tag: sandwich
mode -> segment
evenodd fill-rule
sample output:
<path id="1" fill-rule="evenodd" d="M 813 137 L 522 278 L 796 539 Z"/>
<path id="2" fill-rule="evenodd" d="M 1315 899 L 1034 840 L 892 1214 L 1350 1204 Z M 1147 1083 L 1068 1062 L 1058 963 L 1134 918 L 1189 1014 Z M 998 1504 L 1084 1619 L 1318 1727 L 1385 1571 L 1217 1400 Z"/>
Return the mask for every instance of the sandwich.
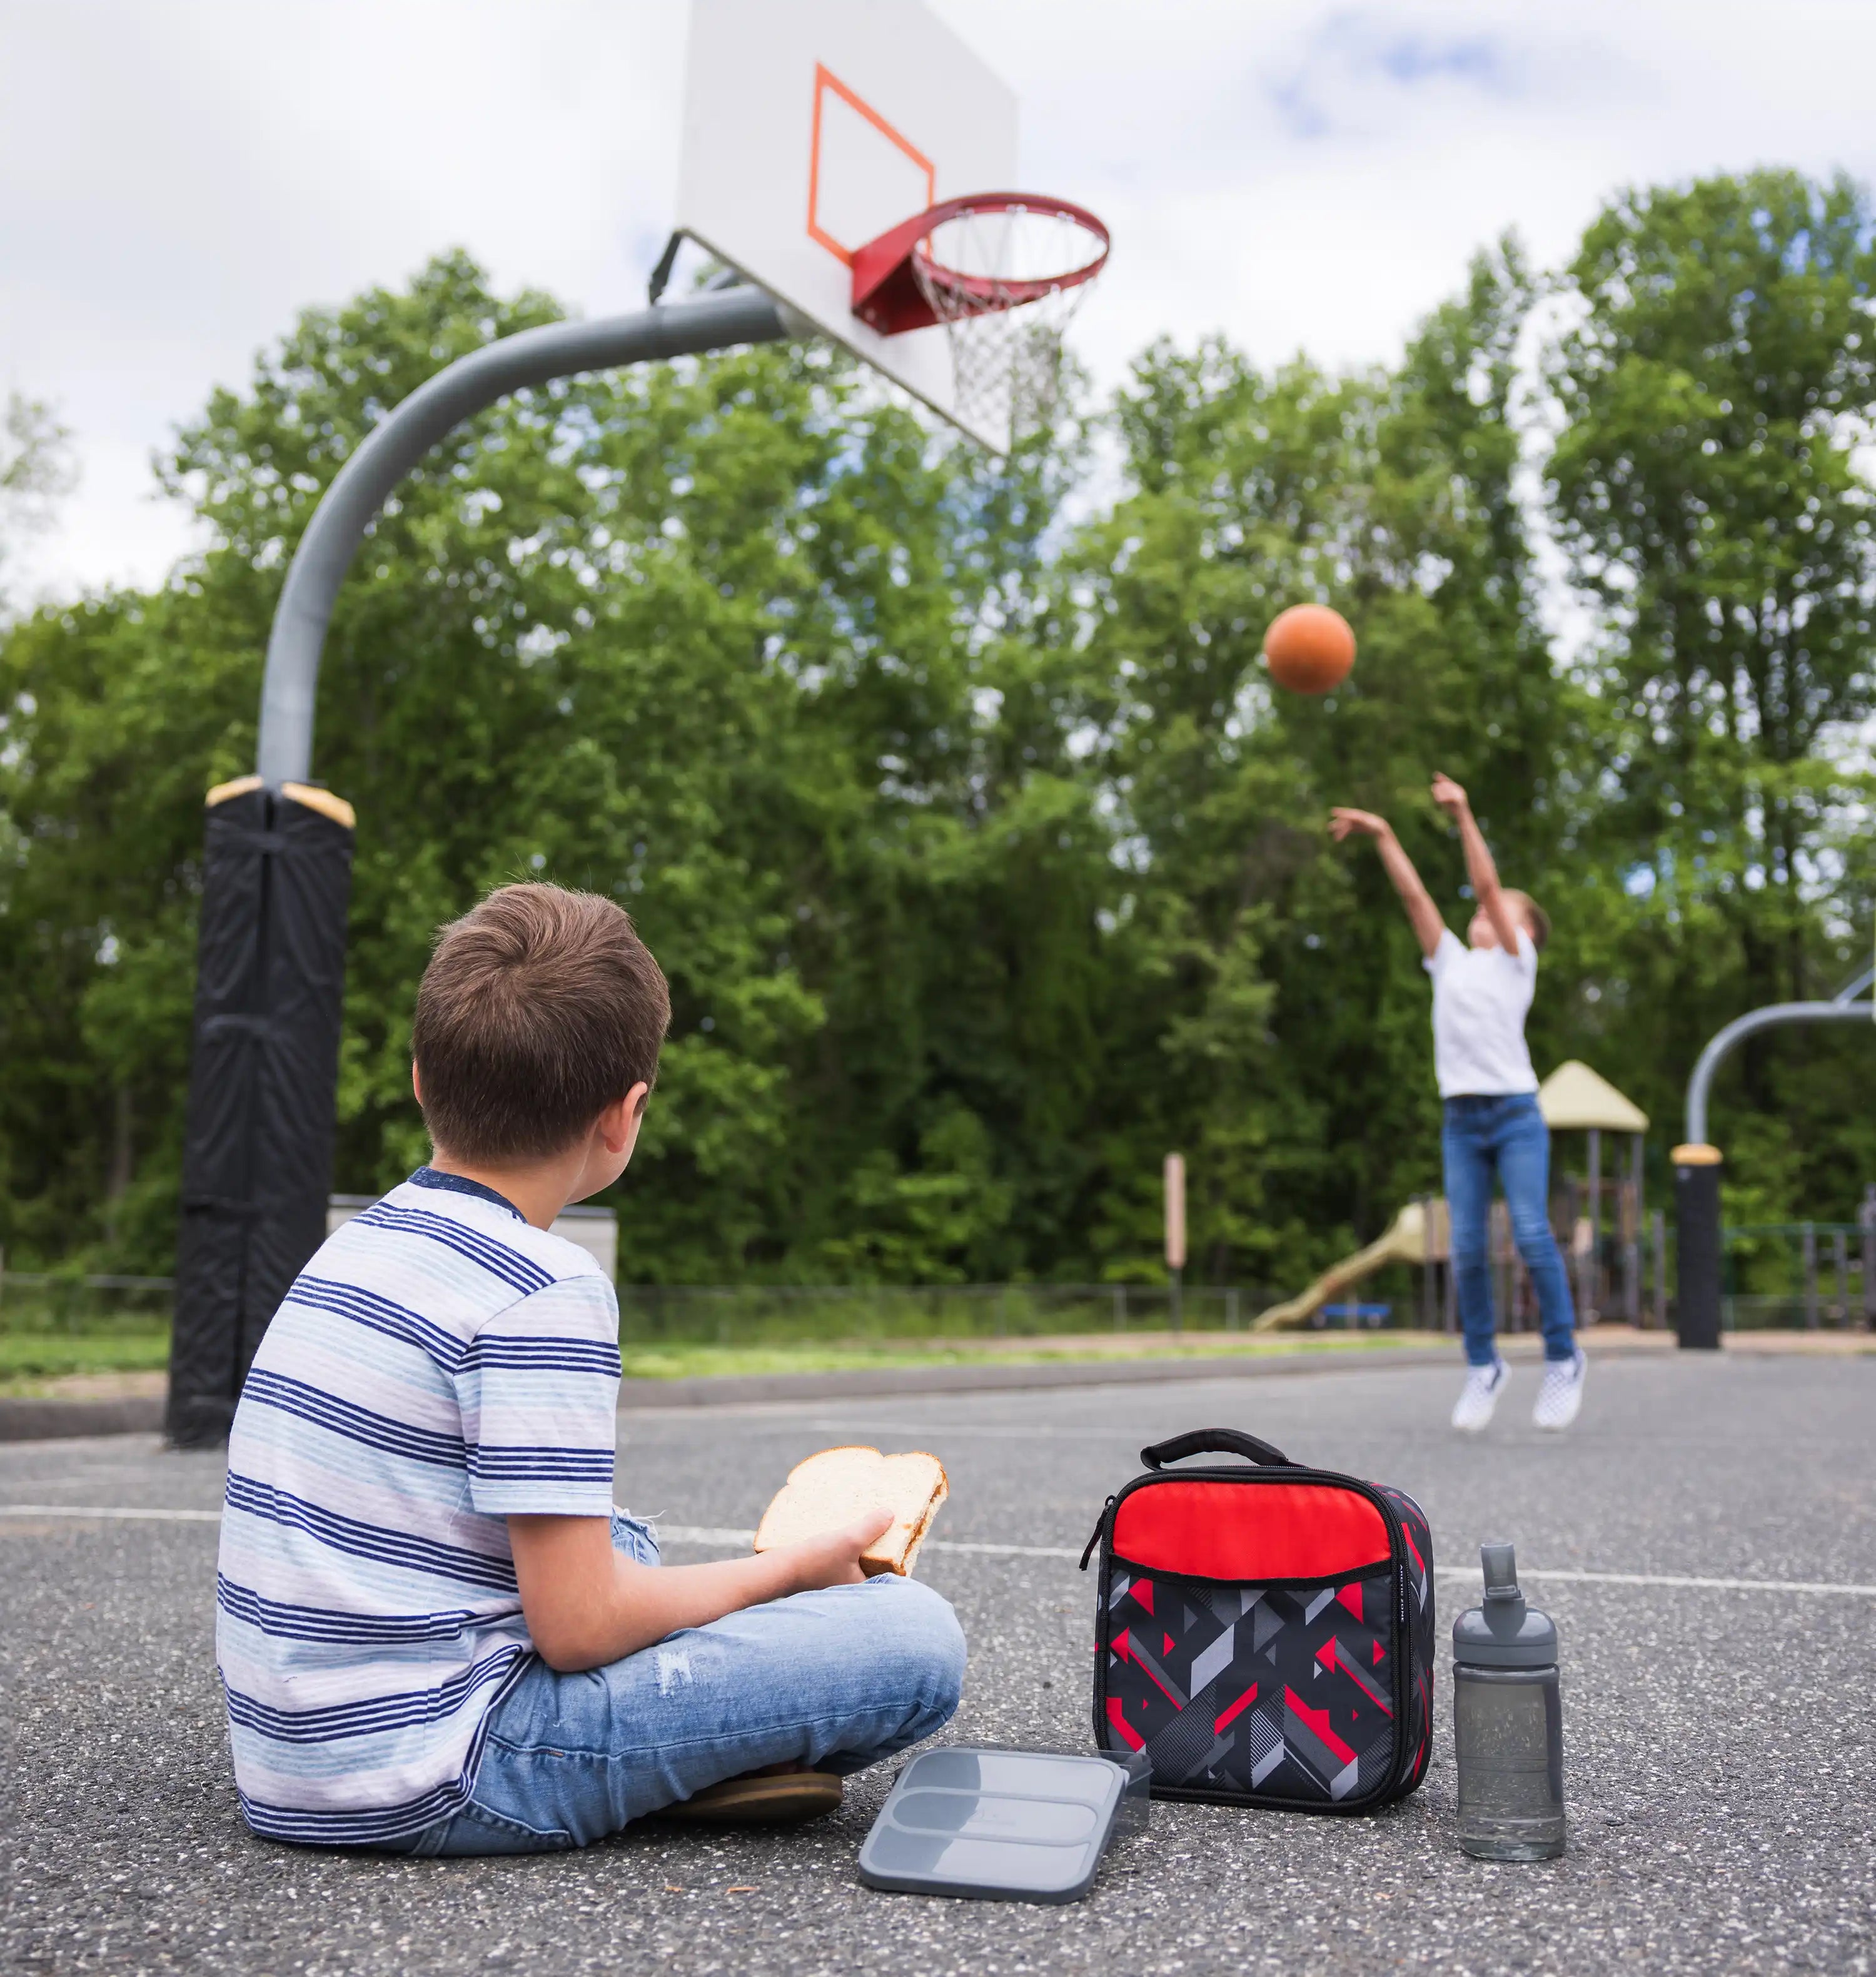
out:
<path id="1" fill-rule="evenodd" d="M 939 1507 L 949 1494 L 945 1469 L 935 1457 L 923 1451 L 885 1455 L 872 1447 L 850 1446 L 825 1450 L 797 1464 L 763 1515 L 755 1535 L 754 1550 L 760 1552 L 826 1534 L 851 1523 L 871 1507 L 890 1510 L 893 1523 L 860 1556 L 860 1566 L 869 1576 L 887 1572 L 908 1576 Z"/>

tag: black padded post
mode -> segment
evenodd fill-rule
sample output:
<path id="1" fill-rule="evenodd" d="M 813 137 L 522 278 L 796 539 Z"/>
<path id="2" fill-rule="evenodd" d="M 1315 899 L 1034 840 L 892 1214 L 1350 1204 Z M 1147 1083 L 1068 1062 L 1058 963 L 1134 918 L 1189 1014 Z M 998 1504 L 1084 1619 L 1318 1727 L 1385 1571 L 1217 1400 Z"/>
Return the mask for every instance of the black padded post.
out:
<path id="1" fill-rule="evenodd" d="M 323 1239 L 333 1156 L 347 917 L 354 836 L 348 807 L 319 790 L 293 784 L 276 795 L 251 778 L 212 794 L 207 817 L 166 1431 L 175 1446 L 209 1446 L 226 1438 L 243 1381 L 268 1322 L 293 1279 Z"/>
<path id="2" fill-rule="evenodd" d="M 1722 1158 L 1716 1149 L 1706 1144 L 1686 1144 L 1673 1150 L 1677 1256 L 1677 1329 L 1680 1348 L 1716 1351 L 1721 1345 L 1722 1249 L 1719 1185 Z"/>

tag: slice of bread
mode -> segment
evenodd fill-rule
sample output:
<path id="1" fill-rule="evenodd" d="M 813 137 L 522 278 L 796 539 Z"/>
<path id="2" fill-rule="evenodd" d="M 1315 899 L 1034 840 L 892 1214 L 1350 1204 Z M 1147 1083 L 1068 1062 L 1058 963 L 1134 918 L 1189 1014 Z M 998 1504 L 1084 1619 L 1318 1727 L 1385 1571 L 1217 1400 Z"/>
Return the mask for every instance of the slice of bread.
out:
<path id="1" fill-rule="evenodd" d="M 938 1507 L 948 1496 L 948 1483 L 943 1466 L 935 1456 L 921 1451 L 886 1456 L 872 1447 L 850 1446 L 825 1450 L 798 1463 L 763 1514 L 753 1543 L 758 1553 L 842 1528 L 874 1505 L 892 1511 L 894 1522 L 860 1559 L 861 1568 L 870 1575 L 888 1572 L 908 1576 Z"/>

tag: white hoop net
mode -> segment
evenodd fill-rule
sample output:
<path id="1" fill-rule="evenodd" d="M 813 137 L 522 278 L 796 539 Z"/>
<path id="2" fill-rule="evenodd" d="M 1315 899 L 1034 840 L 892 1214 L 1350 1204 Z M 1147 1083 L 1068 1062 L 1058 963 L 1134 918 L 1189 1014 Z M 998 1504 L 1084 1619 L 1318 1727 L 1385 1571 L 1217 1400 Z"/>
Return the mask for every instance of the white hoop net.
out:
<path id="1" fill-rule="evenodd" d="M 918 243 L 910 259 L 914 279 L 948 336 L 953 361 L 956 407 L 972 423 L 1016 437 L 1046 422 L 1059 393 L 1063 336 L 1093 281 L 1073 279 L 1105 254 L 1106 242 L 1071 214 L 1013 203 L 997 209 L 967 212 L 943 221 Z"/>

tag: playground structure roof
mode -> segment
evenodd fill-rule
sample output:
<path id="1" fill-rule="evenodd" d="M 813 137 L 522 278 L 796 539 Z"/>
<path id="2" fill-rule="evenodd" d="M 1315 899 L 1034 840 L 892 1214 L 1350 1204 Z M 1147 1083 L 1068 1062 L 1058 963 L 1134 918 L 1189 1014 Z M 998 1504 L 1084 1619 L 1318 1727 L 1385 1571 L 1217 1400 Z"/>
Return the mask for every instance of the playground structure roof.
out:
<path id="1" fill-rule="evenodd" d="M 1634 1134 L 1646 1133 L 1650 1123 L 1647 1115 L 1594 1070 L 1579 1060 L 1568 1060 L 1541 1084 L 1537 1097 L 1545 1121 L 1551 1130 L 1600 1130 Z"/>

